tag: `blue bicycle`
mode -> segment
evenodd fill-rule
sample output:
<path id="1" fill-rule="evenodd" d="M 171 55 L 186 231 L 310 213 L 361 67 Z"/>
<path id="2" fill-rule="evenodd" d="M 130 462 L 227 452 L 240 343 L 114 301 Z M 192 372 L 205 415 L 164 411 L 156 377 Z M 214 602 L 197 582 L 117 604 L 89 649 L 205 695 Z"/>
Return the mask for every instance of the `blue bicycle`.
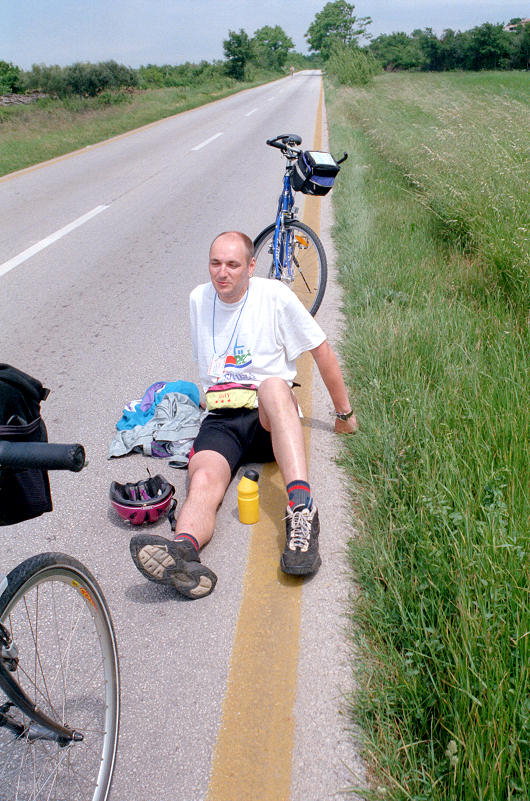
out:
<path id="1" fill-rule="evenodd" d="M 266 141 L 267 145 L 280 149 L 287 161 L 283 181 L 283 189 L 279 198 L 276 221 L 263 230 L 254 241 L 256 265 L 255 275 L 280 280 L 290 287 L 314 317 L 321 304 L 327 284 L 327 260 L 322 242 L 314 231 L 296 218 L 297 209 L 294 205 L 294 192 L 299 191 L 311 195 L 324 195 L 329 192 L 340 169 L 339 165 L 347 158 L 347 153 L 337 162 L 330 153 L 301 150 L 302 138 L 295 134 L 285 134 Z"/>

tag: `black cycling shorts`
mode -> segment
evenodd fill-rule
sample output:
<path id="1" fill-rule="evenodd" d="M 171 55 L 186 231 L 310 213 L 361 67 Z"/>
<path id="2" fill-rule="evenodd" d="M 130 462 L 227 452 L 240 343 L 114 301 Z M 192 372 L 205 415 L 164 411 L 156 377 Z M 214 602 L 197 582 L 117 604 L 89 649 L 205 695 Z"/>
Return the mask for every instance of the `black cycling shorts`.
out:
<path id="1" fill-rule="evenodd" d="M 225 409 L 218 412 L 210 412 L 204 419 L 201 425 L 190 454 L 190 458 L 199 451 L 210 450 L 216 451 L 226 458 L 233 476 L 241 464 L 253 462 L 265 462 L 274 461 L 274 456 L 270 433 L 263 428 L 259 420 L 258 409 Z"/>

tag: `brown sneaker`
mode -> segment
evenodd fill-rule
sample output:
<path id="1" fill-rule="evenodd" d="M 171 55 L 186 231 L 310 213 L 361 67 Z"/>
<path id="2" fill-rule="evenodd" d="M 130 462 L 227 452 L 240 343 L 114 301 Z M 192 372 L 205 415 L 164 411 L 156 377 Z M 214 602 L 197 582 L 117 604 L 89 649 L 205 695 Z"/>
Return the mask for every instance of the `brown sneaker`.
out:
<path id="1" fill-rule="evenodd" d="M 215 573 L 201 563 L 199 556 L 192 543 L 172 541 L 160 536 L 147 534 L 137 534 L 130 540 L 130 553 L 136 567 L 147 579 L 168 586 L 173 586 L 178 592 L 186 597 L 194 599 L 206 596 L 212 592 L 217 581 Z"/>

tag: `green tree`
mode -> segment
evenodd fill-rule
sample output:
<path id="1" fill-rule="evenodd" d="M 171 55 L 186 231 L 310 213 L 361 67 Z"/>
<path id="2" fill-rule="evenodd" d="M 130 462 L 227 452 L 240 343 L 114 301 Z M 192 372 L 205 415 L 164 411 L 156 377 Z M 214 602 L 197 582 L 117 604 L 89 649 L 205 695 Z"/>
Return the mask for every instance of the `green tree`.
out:
<path id="1" fill-rule="evenodd" d="M 12 63 L 0 60 L 0 94 L 9 94 L 20 90 L 20 68 L 12 64 Z"/>
<path id="2" fill-rule="evenodd" d="M 451 29 L 445 29 L 441 37 L 443 69 L 447 70 L 466 69 L 466 60 L 467 58 L 469 34 L 466 32 L 456 32 Z"/>
<path id="3" fill-rule="evenodd" d="M 470 30 L 469 51 L 469 69 L 477 70 L 488 69 L 501 69 L 507 66 L 510 55 L 510 34 L 505 31 L 502 24 L 485 23 Z"/>
<path id="4" fill-rule="evenodd" d="M 510 33 L 511 49 L 510 66 L 514 69 L 530 69 L 530 22 L 523 26 L 518 19 L 514 24 L 518 24 L 516 31 Z"/>
<path id="5" fill-rule="evenodd" d="M 382 34 L 373 40 L 369 46 L 369 50 L 373 55 L 382 65 L 384 69 L 389 71 L 396 70 L 402 70 L 419 69 L 423 63 L 423 55 L 418 41 L 404 32 L 397 32 L 390 34 Z"/>
<path id="6" fill-rule="evenodd" d="M 305 36 L 312 51 L 318 53 L 325 59 L 329 58 L 333 41 L 339 41 L 346 45 L 357 44 L 360 36 L 367 36 L 366 30 L 371 21 L 370 17 L 357 18 L 354 13 L 355 6 L 343 0 L 335 0 L 335 2 L 328 2 L 321 11 L 317 13 Z"/>
<path id="7" fill-rule="evenodd" d="M 276 69 L 283 67 L 286 62 L 289 52 L 294 48 L 294 44 L 291 39 L 279 25 L 274 26 L 276 27 L 264 26 L 256 31 L 252 40 L 253 51 L 255 60 L 259 65 L 267 68 Z"/>
<path id="8" fill-rule="evenodd" d="M 236 80 L 243 80 L 245 73 L 245 66 L 252 56 L 252 48 L 251 41 L 247 33 L 241 28 L 239 33 L 229 30 L 228 39 L 224 40 L 223 45 L 226 62 L 226 69 L 228 74 Z"/>
<path id="9" fill-rule="evenodd" d="M 434 33 L 430 27 L 423 30 L 418 30 L 413 31 L 412 36 L 418 43 L 422 58 L 421 68 L 428 71 L 439 71 L 444 68 L 443 53 L 443 47 L 442 43 Z"/>

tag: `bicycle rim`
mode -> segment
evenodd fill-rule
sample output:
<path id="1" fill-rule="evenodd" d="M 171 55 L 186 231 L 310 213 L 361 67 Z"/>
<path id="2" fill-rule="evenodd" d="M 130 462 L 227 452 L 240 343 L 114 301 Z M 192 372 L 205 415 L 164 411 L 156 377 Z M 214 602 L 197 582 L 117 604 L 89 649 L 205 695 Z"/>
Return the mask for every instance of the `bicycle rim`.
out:
<path id="1" fill-rule="evenodd" d="M 117 749 L 119 710 L 119 682 L 117 649 L 109 612 L 97 582 L 80 562 L 61 554 L 41 554 L 22 563 L 8 576 L 9 587 L 0 600 L 0 619 L 11 633 L 18 652 L 18 669 L 12 674 L 37 707 L 52 718 L 80 732 L 84 740 L 62 747 L 51 740 L 35 739 L 36 728 L 31 726 L 19 737 L 6 727 L 0 727 L 0 801 L 107 801 Z M 11 718 L 25 726 L 30 722 L 15 706 L 7 709 Z M 0 697 L 0 707 L 8 700 Z"/>
<path id="2" fill-rule="evenodd" d="M 325 291 L 327 279 L 327 263 L 322 243 L 314 231 L 303 223 L 295 220 L 287 223 L 279 241 L 279 259 L 282 266 L 280 280 L 289 286 L 310 313 L 314 316 L 321 304 Z M 255 275 L 276 279 L 274 257 L 274 238 L 275 226 L 271 225 L 260 234 L 254 242 L 256 264 Z"/>

